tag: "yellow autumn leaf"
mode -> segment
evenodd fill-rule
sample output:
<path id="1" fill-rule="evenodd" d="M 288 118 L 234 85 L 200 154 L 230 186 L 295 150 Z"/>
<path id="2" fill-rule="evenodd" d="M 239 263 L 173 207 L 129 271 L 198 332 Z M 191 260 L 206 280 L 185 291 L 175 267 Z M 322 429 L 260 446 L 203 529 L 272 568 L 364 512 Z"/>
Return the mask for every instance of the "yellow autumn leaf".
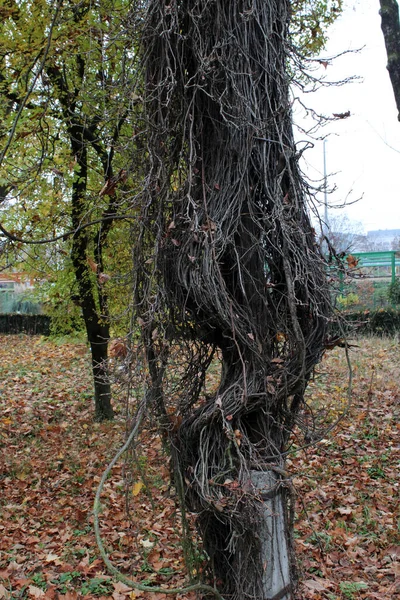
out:
<path id="1" fill-rule="evenodd" d="M 135 483 L 132 488 L 132 494 L 133 496 L 137 496 L 140 492 L 144 486 L 143 482 L 139 481 Z"/>

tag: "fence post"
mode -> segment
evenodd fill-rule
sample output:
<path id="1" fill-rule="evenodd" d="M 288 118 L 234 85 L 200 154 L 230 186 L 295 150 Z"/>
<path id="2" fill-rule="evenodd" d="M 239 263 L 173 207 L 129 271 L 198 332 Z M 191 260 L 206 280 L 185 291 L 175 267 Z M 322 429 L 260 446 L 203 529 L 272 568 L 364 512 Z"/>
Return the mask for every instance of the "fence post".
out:
<path id="1" fill-rule="evenodd" d="M 393 284 L 395 281 L 396 270 L 395 267 L 395 258 L 396 254 L 395 251 L 392 251 L 391 256 L 391 267 L 392 271 L 391 272 L 391 280 Z"/>
<path id="2" fill-rule="evenodd" d="M 341 270 L 339 270 L 339 290 L 341 295 L 343 295 L 344 289 L 344 272 Z"/>

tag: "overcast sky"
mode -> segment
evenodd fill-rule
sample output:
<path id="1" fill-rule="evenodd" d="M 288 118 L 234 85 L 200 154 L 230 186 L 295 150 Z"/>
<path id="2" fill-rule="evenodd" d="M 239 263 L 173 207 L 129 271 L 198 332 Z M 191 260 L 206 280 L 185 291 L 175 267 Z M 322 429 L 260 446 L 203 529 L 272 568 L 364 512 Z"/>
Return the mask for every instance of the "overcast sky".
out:
<path id="1" fill-rule="evenodd" d="M 397 119 L 397 111 L 388 73 L 386 68 L 387 60 L 383 37 L 380 27 L 379 0 L 346 0 L 346 10 L 329 32 L 329 42 L 321 58 L 328 57 L 352 49 L 362 48 L 359 53 L 346 54 L 332 62 L 326 69 L 321 64 L 318 73 L 332 80 L 341 80 L 355 75 L 362 79 L 344 86 L 327 88 L 306 96 L 307 105 L 326 115 L 350 111 L 351 117 L 333 122 L 320 133 L 331 133 L 326 142 L 326 154 L 327 172 L 332 174 L 328 183 L 339 188 L 329 198 L 329 202 L 342 203 L 347 199 L 351 201 L 361 198 L 355 205 L 349 206 L 344 211 L 352 220 L 361 222 L 365 230 L 400 228 L 400 123 Z M 317 141 L 314 149 L 305 153 L 308 174 L 315 179 L 323 176 L 323 142 Z M 335 210 L 328 213 L 336 216 L 339 211 Z"/>

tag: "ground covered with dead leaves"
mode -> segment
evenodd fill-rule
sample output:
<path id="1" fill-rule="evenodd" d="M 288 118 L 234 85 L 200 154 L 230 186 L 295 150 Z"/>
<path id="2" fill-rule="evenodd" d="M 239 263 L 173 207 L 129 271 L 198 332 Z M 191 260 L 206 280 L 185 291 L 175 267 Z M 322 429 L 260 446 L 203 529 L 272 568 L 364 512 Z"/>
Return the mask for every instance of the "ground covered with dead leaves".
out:
<path id="1" fill-rule="evenodd" d="M 0 335 L 0 600 L 41 598 L 45 600 L 112 599 L 146 598 L 157 600 L 172 597 L 162 593 L 137 592 L 109 576 L 98 553 L 92 526 L 92 508 L 94 495 L 103 471 L 125 438 L 126 431 L 124 398 L 121 390 L 116 402 L 117 418 L 113 423 L 94 424 L 88 349 L 84 343 L 56 343 L 37 337 Z M 400 596 L 400 516 L 399 512 L 400 434 L 399 410 L 400 386 L 400 350 L 397 339 L 371 339 L 358 340 L 359 348 L 352 349 L 353 381 L 352 405 L 347 415 L 321 443 L 301 448 L 295 441 L 288 463 L 297 497 L 296 541 L 301 581 L 298 600 L 392 599 Z M 167 464 L 157 434 L 149 422 L 134 454 L 117 464 L 106 483 L 102 499 L 101 532 L 114 564 L 131 578 L 155 586 L 179 587 L 186 579 L 181 543 L 180 514 L 169 485 Z M 329 354 L 318 367 L 309 391 L 309 400 L 318 416 L 323 415 L 330 424 L 347 405 L 347 370 L 344 350 L 337 349 Z M 176 598 L 192 600 L 195 595 L 183 594 Z"/>

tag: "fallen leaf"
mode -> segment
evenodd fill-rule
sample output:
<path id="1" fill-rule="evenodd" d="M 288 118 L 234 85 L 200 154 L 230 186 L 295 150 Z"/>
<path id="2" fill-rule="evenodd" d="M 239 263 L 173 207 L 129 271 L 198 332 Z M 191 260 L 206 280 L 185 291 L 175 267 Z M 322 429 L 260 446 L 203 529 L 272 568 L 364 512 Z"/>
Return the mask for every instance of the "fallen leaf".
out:
<path id="1" fill-rule="evenodd" d="M 61 561 L 59 556 L 55 554 L 50 553 L 48 554 L 47 554 L 44 560 L 48 563 L 54 563 L 57 565 L 63 564 L 62 563 L 62 561 Z"/>
<path id="2" fill-rule="evenodd" d="M 336 510 L 342 515 L 348 515 L 352 513 L 353 512 L 351 508 L 350 507 L 344 508 L 346 507 L 340 507 Z"/>
<path id="3" fill-rule="evenodd" d="M 11 598 L 11 594 L 10 593 L 5 587 L 3 584 L 0 584 L 0 599 L 3 600 L 8 600 Z"/>
<path id="4" fill-rule="evenodd" d="M 135 483 L 132 488 L 132 495 L 136 497 L 140 492 L 144 486 L 143 482 L 141 481 L 139 481 Z"/>
<path id="5" fill-rule="evenodd" d="M 331 583 L 329 582 L 325 583 L 324 580 L 309 579 L 303 582 L 306 587 L 312 590 L 319 591 L 323 591 L 327 589 L 327 587 L 331 587 Z"/>
<path id="6" fill-rule="evenodd" d="M 35 598 L 41 598 L 45 596 L 45 592 L 40 588 L 36 586 L 32 585 L 31 584 L 28 588 L 28 591 L 29 595 Z"/>
<path id="7" fill-rule="evenodd" d="M 127 586 L 127 585 L 122 582 L 118 581 L 119 582 L 113 582 L 113 586 L 116 592 L 123 593 L 129 593 L 132 591 L 132 587 Z"/>

